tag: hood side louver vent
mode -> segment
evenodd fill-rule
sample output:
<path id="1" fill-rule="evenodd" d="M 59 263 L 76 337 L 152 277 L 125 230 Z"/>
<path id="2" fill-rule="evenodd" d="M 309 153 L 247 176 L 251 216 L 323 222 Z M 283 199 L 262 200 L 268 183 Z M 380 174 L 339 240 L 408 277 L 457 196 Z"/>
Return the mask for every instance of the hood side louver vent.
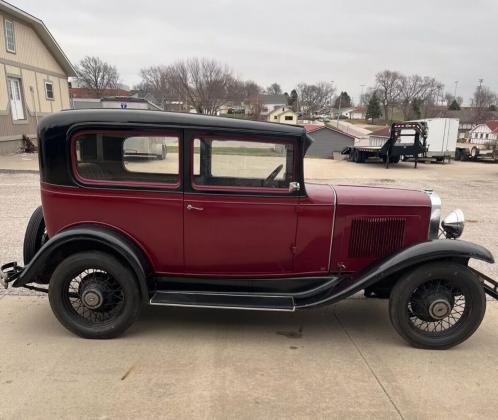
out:
<path id="1" fill-rule="evenodd" d="M 395 217 L 362 217 L 352 219 L 351 233 L 349 247 L 349 257 L 353 258 L 364 257 L 382 257 L 390 254 L 403 246 L 406 219 Z"/>

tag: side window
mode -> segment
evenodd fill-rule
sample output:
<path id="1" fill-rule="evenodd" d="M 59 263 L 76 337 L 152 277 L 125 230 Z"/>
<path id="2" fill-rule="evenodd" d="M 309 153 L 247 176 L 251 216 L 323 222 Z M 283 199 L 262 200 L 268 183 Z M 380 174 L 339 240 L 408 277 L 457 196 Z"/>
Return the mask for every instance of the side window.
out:
<path id="1" fill-rule="evenodd" d="M 46 98 L 52 100 L 54 99 L 54 95 L 53 84 L 52 82 L 45 82 L 45 92 Z"/>
<path id="2" fill-rule="evenodd" d="M 294 143 L 284 141 L 242 140 L 237 138 L 223 137 L 204 137 L 200 136 L 193 141 L 193 188 L 216 190 L 249 190 L 260 189 L 264 191 L 272 190 L 276 192 L 288 192 L 290 182 L 295 181 L 294 156 Z"/>
<path id="3" fill-rule="evenodd" d="M 15 35 L 14 22 L 9 20 L 4 20 L 5 31 L 6 49 L 8 52 L 15 53 L 16 51 L 15 39 Z"/>
<path id="4" fill-rule="evenodd" d="M 108 132 L 110 133 L 93 133 L 77 135 L 74 140 L 76 167 L 77 174 L 85 181 L 96 181 L 107 184 L 147 184 L 152 183 L 176 186 L 180 183 L 179 146 L 179 136 L 173 133 L 163 134 L 154 133 L 128 134 Z"/>

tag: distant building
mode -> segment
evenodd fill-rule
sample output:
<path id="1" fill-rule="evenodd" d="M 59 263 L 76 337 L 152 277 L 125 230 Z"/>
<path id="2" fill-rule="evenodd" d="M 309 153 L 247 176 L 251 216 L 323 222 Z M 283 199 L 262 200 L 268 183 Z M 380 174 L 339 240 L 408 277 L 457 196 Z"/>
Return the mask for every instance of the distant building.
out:
<path id="1" fill-rule="evenodd" d="M 249 104 L 242 101 L 230 100 L 221 105 L 216 115 L 224 116 L 229 115 L 237 116 L 238 115 L 249 115 L 251 111 L 251 108 Z"/>
<path id="2" fill-rule="evenodd" d="M 275 109 L 268 114 L 267 119 L 270 122 L 274 122 L 281 123 L 297 125 L 298 114 L 291 109 L 292 108 L 285 106 L 275 108 Z"/>
<path id="3" fill-rule="evenodd" d="M 365 119 L 366 113 L 366 107 L 357 107 L 348 110 L 341 114 L 348 118 L 356 120 L 361 119 Z"/>
<path id="4" fill-rule="evenodd" d="M 39 120 L 48 114 L 65 109 L 70 108 L 70 103 L 68 87 L 68 77 L 75 76 L 75 71 L 70 62 L 45 25 L 41 20 L 18 8 L 4 1 L 0 1 L 0 141 L 0 153 L 6 153 L 15 152 L 19 149 L 23 135 L 33 138 L 36 137 L 36 127 Z"/>
<path id="5" fill-rule="evenodd" d="M 261 94 L 257 99 L 261 108 L 261 115 L 265 117 L 275 109 L 281 107 L 287 106 L 287 99 L 285 95 L 273 95 Z"/>
<path id="6" fill-rule="evenodd" d="M 77 98 L 73 99 L 73 109 L 101 109 L 106 108 L 115 109 L 156 110 L 162 111 L 163 109 L 149 101 L 143 98 L 130 97 L 130 96 L 119 97 L 113 96 L 115 97 L 106 97 L 98 99 L 92 98 Z"/>
<path id="7" fill-rule="evenodd" d="M 88 88 L 80 87 L 74 87 L 73 84 L 75 82 L 71 82 L 69 89 L 71 99 L 87 98 L 100 99 L 96 95 L 94 91 Z M 114 89 L 105 89 L 100 96 L 102 97 L 115 96 L 121 96 L 119 97 L 130 96 L 129 91 L 118 87 Z"/>
<path id="8" fill-rule="evenodd" d="M 346 147 L 353 146 L 355 137 L 349 134 L 335 128 L 327 126 L 311 124 L 305 124 L 304 126 L 309 136 L 313 141 L 306 153 L 306 157 L 327 158 L 333 158 L 335 153 L 340 153 Z"/>
<path id="9" fill-rule="evenodd" d="M 335 119 L 336 117 L 347 119 L 345 118 L 350 118 L 349 116 L 351 112 L 356 108 L 353 107 L 348 107 L 346 108 L 337 109 L 337 108 L 332 109 L 331 113 L 331 117 Z"/>
<path id="10" fill-rule="evenodd" d="M 472 143 L 479 144 L 484 144 L 494 142 L 498 139 L 498 120 L 491 120 L 476 126 L 469 131 L 469 137 L 472 141 Z"/>

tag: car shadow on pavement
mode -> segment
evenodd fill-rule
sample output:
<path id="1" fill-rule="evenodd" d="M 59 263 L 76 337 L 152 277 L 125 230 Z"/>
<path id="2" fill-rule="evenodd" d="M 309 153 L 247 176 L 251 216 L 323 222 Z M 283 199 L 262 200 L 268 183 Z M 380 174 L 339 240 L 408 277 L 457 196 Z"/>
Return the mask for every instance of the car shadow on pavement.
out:
<path id="1" fill-rule="evenodd" d="M 373 338 L 399 345 L 405 345 L 391 327 L 387 312 L 387 301 L 359 299 L 349 299 L 332 306 L 292 312 L 251 311 L 200 309 L 146 306 L 139 320 L 125 335 L 132 337 L 162 336 L 168 334 L 185 334 L 199 337 L 206 336 L 221 335 L 225 338 L 252 335 L 256 341 L 259 336 L 272 334 L 283 339 L 289 339 L 289 343 L 301 341 L 311 342 L 315 339 L 321 340 L 325 337 L 343 336 L 349 341 L 360 330 L 364 335 L 363 339 Z"/>

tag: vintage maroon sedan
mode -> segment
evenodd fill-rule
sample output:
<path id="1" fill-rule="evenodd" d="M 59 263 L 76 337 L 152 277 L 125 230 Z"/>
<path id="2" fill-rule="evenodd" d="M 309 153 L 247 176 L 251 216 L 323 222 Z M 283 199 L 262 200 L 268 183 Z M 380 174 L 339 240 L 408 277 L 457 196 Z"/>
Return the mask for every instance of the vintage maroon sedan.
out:
<path id="1" fill-rule="evenodd" d="M 121 110 L 66 111 L 44 118 L 39 127 L 39 154 L 42 206 L 34 212 L 27 229 L 24 246 L 24 269 L 13 262 L 2 267 L 2 284 L 47 291 L 51 306 L 60 323 L 73 332 L 87 338 L 107 338 L 119 335 L 137 319 L 143 304 L 190 307 L 290 311 L 334 303 L 363 290 L 368 297 L 389 298 L 389 314 L 395 330 L 412 345 L 428 348 L 448 348 L 465 340 L 477 329 L 485 313 L 485 292 L 497 298 L 497 283 L 467 266 L 471 257 L 493 263 L 493 255 L 483 247 L 457 239 L 463 231 L 463 214 L 457 209 L 440 224 L 440 199 L 434 192 L 338 185 L 320 185 L 303 182 L 303 158 L 311 141 L 302 127 L 186 114 Z M 163 151 L 161 159 L 150 158 L 158 147 Z M 140 154 L 125 153 L 140 144 Z"/>

